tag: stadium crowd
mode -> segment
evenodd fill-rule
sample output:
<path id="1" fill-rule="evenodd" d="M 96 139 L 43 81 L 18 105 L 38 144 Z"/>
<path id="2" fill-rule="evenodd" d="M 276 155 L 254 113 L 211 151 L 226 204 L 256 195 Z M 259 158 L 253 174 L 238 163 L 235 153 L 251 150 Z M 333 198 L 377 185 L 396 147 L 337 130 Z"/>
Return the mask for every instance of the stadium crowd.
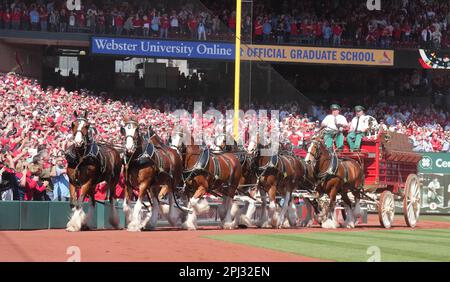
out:
<path id="1" fill-rule="evenodd" d="M 431 48 L 450 47 L 450 30 L 447 26 L 450 20 L 450 5 L 448 1 L 432 0 L 383 0 L 382 11 L 369 11 L 365 5 L 367 1 L 355 0 L 304 0 L 300 1 L 292 0 L 274 1 L 266 0 L 253 0 L 253 11 L 246 3 L 243 9 L 242 24 L 244 39 L 249 41 L 251 33 L 254 42 L 285 44 L 297 44 L 363 46 L 387 48 L 396 47 L 418 47 Z M 150 1 L 130 0 L 125 2 L 119 1 L 82 1 L 81 10 L 68 11 L 65 0 L 4 0 L 0 8 L 0 29 L 25 30 L 59 32 L 77 32 L 180 39 L 215 40 L 229 40 L 233 38 L 236 25 L 236 13 L 234 9 L 235 2 L 230 0 L 220 1 L 192 1 L 182 0 L 164 1 L 154 0 Z"/>
<path id="2" fill-rule="evenodd" d="M 88 111 L 90 123 L 99 131 L 95 139 L 99 142 L 107 141 L 117 144 L 122 144 L 120 129 L 125 115 L 135 115 L 142 124 L 152 125 L 157 134 L 167 141 L 172 130 L 177 121 L 172 112 L 178 108 L 185 109 L 192 114 L 194 98 L 159 98 L 153 101 L 143 98 L 109 99 L 107 93 L 97 94 L 87 90 L 69 92 L 62 88 L 54 88 L 42 89 L 38 81 L 10 73 L 0 75 L 0 191 L 3 199 L 40 200 L 50 199 L 65 200 L 69 197 L 68 188 L 68 178 L 65 172 L 65 163 L 64 152 L 71 141 L 71 123 L 74 111 Z M 367 113 L 379 121 L 385 130 L 406 133 L 410 138 L 415 151 L 440 152 L 450 152 L 450 115 L 446 112 L 430 106 L 423 108 L 406 103 L 394 105 L 381 102 L 367 106 Z M 328 111 L 327 106 L 322 105 L 314 106 L 311 115 L 299 112 L 296 102 L 287 104 L 274 104 L 270 109 L 280 109 L 280 119 L 281 139 L 298 147 L 313 134 Z M 223 112 L 227 109 L 232 109 L 232 101 L 223 101 L 215 104 L 210 103 L 203 105 L 203 111 L 214 108 Z M 213 118 L 203 117 L 202 121 L 206 134 L 214 133 Z M 342 114 L 349 120 L 354 116 L 352 106 L 342 101 Z M 101 200 L 106 197 L 106 186 L 98 185 L 96 197 Z M 266 108 L 268 104 L 253 104 L 248 107 L 257 110 Z M 120 198 L 123 192 L 123 178 L 118 186 L 117 193 Z"/>

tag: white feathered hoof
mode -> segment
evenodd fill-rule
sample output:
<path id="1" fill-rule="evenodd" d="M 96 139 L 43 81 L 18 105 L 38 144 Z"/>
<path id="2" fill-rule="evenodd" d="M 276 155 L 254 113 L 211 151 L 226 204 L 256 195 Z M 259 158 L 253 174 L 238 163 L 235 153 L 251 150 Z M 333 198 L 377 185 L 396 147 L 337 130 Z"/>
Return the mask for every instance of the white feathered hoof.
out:
<path id="1" fill-rule="evenodd" d="M 195 225 L 185 222 L 184 222 L 181 227 L 184 230 L 193 231 L 197 229 Z"/>
<path id="2" fill-rule="evenodd" d="M 333 220 L 329 219 L 328 219 L 322 223 L 322 228 L 329 229 L 335 229 L 337 228 L 336 224 Z"/>
<path id="3" fill-rule="evenodd" d="M 342 225 L 343 229 L 344 228 L 352 229 L 355 228 L 354 222 L 352 221 L 345 221 Z"/>
<path id="4" fill-rule="evenodd" d="M 281 228 L 282 223 L 279 223 L 279 218 L 277 217 L 273 218 L 272 219 L 270 222 L 271 226 L 274 228 Z"/>
<path id="5" fill-rule="evenodd" d="M 309 228 L 313 226 L 313 220 L 303 220 L 302 222 L 301 220 L 300 226 L 302 227 Z"/>
<path id="6" fill-rule="evenodd" d="M 84 209 L 78 208 L 80 209 L 73 208 L 74 212 L 73 212 L 72 216 L 66 226 L 66 231 L 73 232 L 77 232 L 82 230 L 83 226 L 85 226 L 86 219 L 86 215 L 83 210 Z"/>
<path id="7" fill-rule="evenodd" d="M 288 228 L 295 227 L 295 225 L 291 225 L 289 220 L 287 219 L 285 219 L 283 224 L 282 224 L 281 228 Z"/>
<path id="8" fill-rule="evenodd" d="M 264 221 L 258 222 L 257 227 L 260 228 L 272 228 L 272 226 L 268 220 Z"/>
<path id="9" fill-rule="evenodd" d="M 162 205 L 161 204 L 160 209 L 161 213 L 165 216 L 168 216 L 170 211 L 170 205 L 166 204 Z"/>
<path id="10" fill-rule="evenodd" d="M 253 225 L 253 224 L 252 220 L 245 215 L 241 215 L 240 218 L 240 225 L 245 225 L 243 226 L 249 227 Z"/>
<path id="11" fill-rule="evenodd" d="M 227 223 L 229 222 L 225 223 L 224 222 L 223 229 L 226 230 L 231 230 L 236 228 L 234 223 L 232 222 Z"/>
<path id="12" fill-rule="evenodd" d="M 141 231 L 141 227 L 139 223 L 134 222 L 130 222 L 127 227 L 127 231 L 132 232 L 139 232 Z"/>
<path id="13" fill-rule="evenodd" d="M 76 232 L 80 230 L 75 230 L 77 229 L 73 226 L 67 226 L 66 231 L 71 232 Z"/>
<path id="14" fill-rule="evenodd" d="M 190 202 L 192 207 L 194 208 L 198 215 L 199 214 L 205 213 L 209 211 L 210 207 L 208 203 L 205 199 L 197 200 L 192 198 Z"/>

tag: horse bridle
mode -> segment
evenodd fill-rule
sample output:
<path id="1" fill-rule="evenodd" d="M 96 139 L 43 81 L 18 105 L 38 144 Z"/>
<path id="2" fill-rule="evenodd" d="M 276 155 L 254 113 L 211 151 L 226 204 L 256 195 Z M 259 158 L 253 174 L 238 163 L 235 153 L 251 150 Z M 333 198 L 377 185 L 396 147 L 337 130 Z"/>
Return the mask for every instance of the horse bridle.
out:
<path id="1" fill-rule="evenodd" d="M 133 142 L 133 149 L 134 147 L 132 154 L 137 150 L 137 140 L 136 136 L 139 130 L 139 126 L 137 122 L 133 121 L 130 121 L 125 123 L 125 127 L 132 124 L 136 125 L 136 132 L 135 130 L 134 135 L 129 135 L 125 134 L 125 138 L 132 138 Z"/>
<path id="2" fill-rule="evenodd" d="M 328 168 L 327 170 L 324 174 L 324 172 L 321 173 L 320 171 L 317 172 L 318 169 L 317 164 L 320 159 L 321 155 L 321 151 L 318 149 L 319 145 L 320 142 L 316 140 L 312 140 L 311 142 L 313 146 L 314 144 L 315 150 L 313 154 L 309 153 L 313 156 L 313 162 L 309 161 L 309 163 L 312 165 L 314 173 L 317 177 L 321 178 L 325 175 L 327 174 Z M 330 159 L 332 158 L 328 159 L 326 160 L 332 160 Z"/>
<path id="3" fill-rule="evenodd" d="M 313 158 L 314 162 L 312 164 L 314 168 L 315 166 L 317 161 L 319 161 L 320 157 L 320 150 L 318 150 L 318 144 L 319 142 L 315 140 L 312 140 L 311 143 L 311 145 L 314 145 L 315 149 L 314 154 L 312 154 L 309 152 L 307 152 L 313 156 Z M 311 163 L 311 161 L 307 161 L 307 163 Z"/>
<path id="4" fill-rule="evenodd" d="M 183 156 L 186 152 L 186 147 L 183 141 L 179 147 L 172 144 L 171 143 L 169 147 L 177 151 L 177 152 L 183 160 Z M 181 139 L 184 137 L 183 132 L 175 132 L 179 137 Z"/>
<path id="5" fill-rule="evenodd" d="M 76 131 L 74 137 L 75 137 L 77 133 L 80 133 L 82 136 L 82 140 L 84 142 L 80 144 L 83 145 L 83 143 L 87 144 L 88 138 L 88 134 L 84 135 L 82 132 L 82 130 L 83 128 L 80 129 L 76 128 Z M 78 123 L 82 121 L 84 121 L 89 127 L 89 123 L 87 119 L 85 118 L 77 118 L 76 120 Z"/>

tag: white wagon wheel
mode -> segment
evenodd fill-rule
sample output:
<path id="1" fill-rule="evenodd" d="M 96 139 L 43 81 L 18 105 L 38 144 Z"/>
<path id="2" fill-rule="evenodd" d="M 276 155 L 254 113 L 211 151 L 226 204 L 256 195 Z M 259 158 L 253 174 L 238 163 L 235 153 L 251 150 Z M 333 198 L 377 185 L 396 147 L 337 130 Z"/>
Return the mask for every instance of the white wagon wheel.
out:
<path id="1" fill-rule="evenodd" d="M 391 228 L 394 221 L 395 209 L 395 205 L 394 196 L 389 190 L 385 190 L 387 191 L 382 192 L 380 199 L 378 203 L 378 214 L 380 223 L 383 227 L 387 228 Z"/>
<path id="2" fill-rule="evenodd" d="M 421 189 L 419 180 L 416 174 L 410 174 L 407 178 L 405 185 L 404 193 L 403 206 L 403 212 L 406 224 L 410 227 L 414 228 L 416 225 L 420 214 L 421 200 Z"/>

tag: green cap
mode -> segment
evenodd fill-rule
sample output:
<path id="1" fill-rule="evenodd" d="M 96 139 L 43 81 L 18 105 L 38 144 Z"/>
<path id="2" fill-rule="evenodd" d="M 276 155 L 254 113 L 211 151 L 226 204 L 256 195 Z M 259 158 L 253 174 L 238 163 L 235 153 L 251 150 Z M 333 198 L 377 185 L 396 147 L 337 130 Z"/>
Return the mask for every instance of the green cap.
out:
<path id="1" fill-rule="evenodd" d="M 342 108 L 340 106 L 336 104 L 332 104 L 330 107 L 331 110 L 339 110 Z"/>
<path id="2" fill-rule="evenodd" d="M 363 106 L 357 105 L 359 106 L 355 106 L 355 108 L 354 108 L 356 112 L 363 111 L 365 110 Z"/>

